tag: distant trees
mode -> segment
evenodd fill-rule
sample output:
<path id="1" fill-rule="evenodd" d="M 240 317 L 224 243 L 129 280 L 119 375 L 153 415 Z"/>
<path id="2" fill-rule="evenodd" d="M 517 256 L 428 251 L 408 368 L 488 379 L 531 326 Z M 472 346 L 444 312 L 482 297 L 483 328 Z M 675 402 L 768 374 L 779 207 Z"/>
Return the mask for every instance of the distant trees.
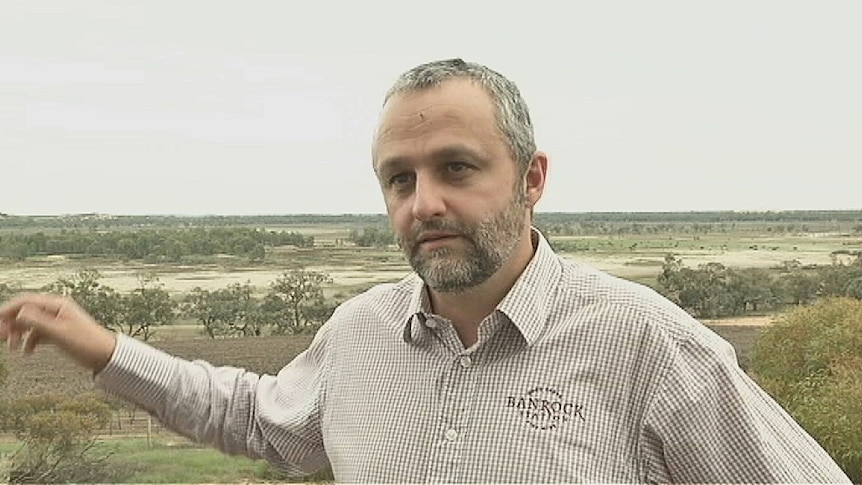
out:
<path id="1" fill-rule="evenodd" d="M 173 324 L 180 315 L 192 318 L 201 324 L 209 338 L 239 336 L 260 336 L 266 333 L 301 333 L 315 330 L 330 317 L 336 306 L 336 302 L 328 302 L 324 294 L 325 287 L 333 282 L 328 273 L 301 269 L 287 270 L 270 284 L 267 293 L 261 298 L 255 297 L 256 289 L 250 283 L 236 284 L 213 290 L 194 288 L 182 299 L 174 298 L 154 276 L 139 275 L 137 288 L 123 294 L 102 283 L 100 272 L 90 269 L 83 269 L 67 277 L 62 277 L 42 289 L 71 297 L 103 326 L 147 341 L 152 338 L 156 327 Z M 0 284 L 0 297 L 5 300 L 16 291 L 5 284 Z"/>
<path id="2" fill-rule="evenodd" d="M 243 284 L 234 283 L 224 288 L 213 290 L 205 290 L 199 287 L 194 288 L 186 298 L 183 308 L 184 313 L 203 325 L 205 333 L 211 338 L 219 336 L 261 336 L 264 322 L 259 303 L 253 296 L 254 289 L 249 283 Z"/>
<path id="3" fill-rule="evenodd" d="M 789 305 L 796 306 L 810 304 L 824 297 L 848 296 L 862 299 L 862 260 L 858 260 L 853 264 L 824 266 L 805 268 L 797 261 L 787 261 L 777 272 L 758 268 L 735 269 L 713 262 L 700 265 L 695 269 L 686 267 L 675 255 L 669 254 L 665 259 L 662 270 L 657 279 L 657 290 L 665 296 L 693 315 L 700 318 L 713 318 L 740 315 L 746 313 L 773 310 Z"/>
<path id="4" fill-rule="evenodd" d="M 194 256 L 210 256 L 221 254 L 243 257 L 253 262 L 262 261 L 265 257 L 265 248 L 290 245 L 300 247 L 312 247 L 315 238 L 297 233 L 270 231 L 238 227 L 212 228 L 168 229 L 145 229 L 130 231 L 89 232 L 62 229 L 57 232 L 11 233 L 0 236 L 0 256 L 13 260 L 23 260 L 29 256 L 50 255 L 72 255 L 88 257 L 104 257 L 125 260 L 144 260 L 150 262 L 179 262 Z"/>
<path id="5" fill-rule="evenodd" d="M 18 292 L 17 289 L 5 283 L 0 283 L 0 302 L 4 301 L 8 299 Z"/>
<path id="6" fill-rule="evenodd" d="M 133 337 L 140 337 L 145 341 L 153 337 L 153 326 L 165 325 L 173 323 L 176 316 L 177 304 L 171 299 L 170 295 L 159 282 L 157 278 L 153 277 L 140 275 L 138 287 L 122 298 L 122 325 L 125 333 Z"/>
<path id="7" fill-rule="evenodd" d="M 375 227 L 367 227 L 360 229 L 351 229 L 349 239 L 354 244 L 361 247 L 385 247 L 395 243 L 395 238 L 393 232 L 387 228 L 386 229 Z"/>
<path id="8" fill-rule="evenodd" d="M 101 283 L 101 275 L 97 270 L 83 269 L 68 277 L 63 277 L 45 287 L 46 291 L 71 297 L 97 321 L 104 326 L 148 341 L 153 335 L 153 326 L 173 323 L 176 317 L 176 305 L 169 294 L 155 277 L 139 275 L 139 286 L 127 294 L 121 294 L 114 289 Z"/>
<path id="9" fill-rule="evenodd" d="M 202 324 L 207 335 L 212 338 L 223 336 L 258 336 L 263 334 L 266 327 L 273 333 L 298 333 L 315 330 L 331 316 L 336 305 L 327 303 L 324 297 L 324 286 L 333 282 L 327 273 L 298 269 L 285 272 L 270 285 L 269 290 L 262 299 L 253 297 L 254 289 L 250 284 L 235 284 L 216 290 L 193 289 L 183 303 L 184 313 Z"/>
<path id="10" fill-rule="evenodd" d="M 96 269 L 83 269 L 68 277 L 62 277 L 45 287 L 46 291 L 71 297 L 97 321 L 108 328 L 119 328 L 124 319 L 124 304 L 122 295 L 112 288 L 104 285 L 100 282 L 101 275 Z"/>
<path id="11" fill-rule="evenodd" d="M 312 328 L 328 319 L 334 309 L 326 306 L 323 291 L 323 285 L 332 283 L 332 278 L 325 273 L 299 269 L 285 272 L 270 285 L 270 291 L 265 298 L 263 306 L 264 311 L 281 333 L 295 333 Z"/>

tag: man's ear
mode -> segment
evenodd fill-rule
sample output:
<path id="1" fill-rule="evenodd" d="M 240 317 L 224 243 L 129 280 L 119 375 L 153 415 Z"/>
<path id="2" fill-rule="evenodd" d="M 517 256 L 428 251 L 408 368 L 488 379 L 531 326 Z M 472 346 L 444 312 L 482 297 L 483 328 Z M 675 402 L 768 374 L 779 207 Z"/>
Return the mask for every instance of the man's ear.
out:
<path id="1" fill-rule="evenodd" d="M 543 193 L 545 185 L 547 172 L 548 158 L 544 152 L 540 151 L 536 151 L 531 159 L 530 164 L 524 176 L 525 182 L 525 200 L 528 207 L 533 208 L 539 201 Z"/>

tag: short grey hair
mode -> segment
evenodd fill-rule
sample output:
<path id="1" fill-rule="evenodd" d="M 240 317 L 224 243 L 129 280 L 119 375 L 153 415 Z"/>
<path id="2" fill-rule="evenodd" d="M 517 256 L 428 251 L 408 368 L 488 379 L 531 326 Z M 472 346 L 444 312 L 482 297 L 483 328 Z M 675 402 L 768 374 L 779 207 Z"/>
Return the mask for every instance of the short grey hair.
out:
<path id="1" fill-rule="evenodd" d="M 471 79 L 486 89 L 493 101 L 498 129 L 507 141 L 511 154 L 519 169 L 519 176 L 523 176 L 528 169 L 536 148 L 533 127 L 526 102 L 524 101 L 516 84 L 499 73 L 485 66 L 456 58 L 430 62 L 417 66 L 402 74 L 385 95 L 384 104 L 393 96 L 406 92 L 422 90 L 438 86 L 443 82 L 451 79 L 462 78 Z"/>

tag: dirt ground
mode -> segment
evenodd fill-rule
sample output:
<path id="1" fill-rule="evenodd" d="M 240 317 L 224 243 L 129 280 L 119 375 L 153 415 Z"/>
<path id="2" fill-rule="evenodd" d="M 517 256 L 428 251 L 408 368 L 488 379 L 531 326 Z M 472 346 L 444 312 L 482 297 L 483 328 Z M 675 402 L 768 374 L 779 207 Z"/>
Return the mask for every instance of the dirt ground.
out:
<path id="1" fill-rule="evenodd" d="M 138 285 L 138 274 L 156 275 L 165 288 L 172 293 L 186 293 L 198 286 L 209 291 L 236 283 L 243 284 L 248 283 L 259 288 L 265 288 L 282 274 L 284 270 L 276 267 L 227 269 L 213 265 L 183 267 L 126 263 L 124 264 L 100 264 L 87 266 L 96 269 L 101 273 L 101 283 L 123 293 L 135 289 Z M 5 268 L 0 276 L 0 283 L 4 283 L 27 290 L 35 290 L 62 278 L 68 278 L 82 267 L 78 264 L 61 260 L 56 260 L 48 264 L 44 264 Z M 331 275 L 335 286 L 349 286 L 396 281 L 407 274 L 407 268 L 388 268 L 370 271 L 359 266 L 352 267 L 321 265 L 308 267 L 305 269 L 325 272 Z"/>
<path id="2" fill-rule="evenodd" d="M 771 324 L 774 318 L 773 316 L 752 316 L 748 317 L 739 317 L 720 319 L 701 320 L 703 323 L 709 326 L 725 326 L 748 327 L 763 327 Z"/>

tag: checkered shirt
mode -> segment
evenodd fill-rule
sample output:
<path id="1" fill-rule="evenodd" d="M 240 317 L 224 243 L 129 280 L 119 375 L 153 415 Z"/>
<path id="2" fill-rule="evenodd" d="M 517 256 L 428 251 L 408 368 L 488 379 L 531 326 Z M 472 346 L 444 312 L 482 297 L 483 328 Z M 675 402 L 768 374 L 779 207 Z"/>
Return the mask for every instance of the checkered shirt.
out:
<path id="1" fill-rule="evenodd" d="M 274 376 L 176 358 L 121 334 L 111 362 L 96 378 L 97 385 L 146 409 L 176 432 L 231 453 L 263 458 L 288 471 L 305 474 L 331 463 L 337 482 L 460 483 L 615 482 L 755 483 L 850 482 L 825 451 L 738 367 L 734 350 L 727 342 L 652 290 L 558 257 L 537 231 L 538 246 L 534 257 L 506 297 L 481 324 L 477 344 L 465 349 L 450 322 L 431 312 L 424 285 L 415 274 L 397 283 L 378 286 L 342 304 L 318 333 L 310 347 Z"/>

